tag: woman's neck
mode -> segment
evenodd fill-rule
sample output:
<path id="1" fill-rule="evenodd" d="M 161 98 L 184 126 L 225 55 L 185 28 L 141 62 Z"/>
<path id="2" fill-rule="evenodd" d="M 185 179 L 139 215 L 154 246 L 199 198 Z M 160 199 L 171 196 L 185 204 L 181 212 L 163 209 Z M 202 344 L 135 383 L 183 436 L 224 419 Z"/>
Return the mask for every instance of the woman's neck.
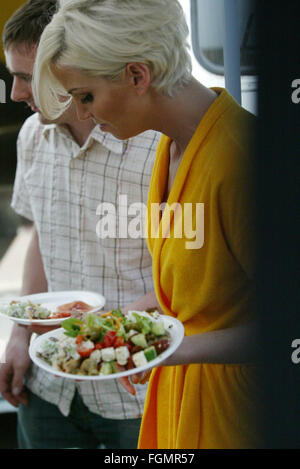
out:
<path id="1" fill-rule="evenodd" d="M 156 112 L 158 125 L 156 129 L 171 138 L 177 154 L 182 155 L 196 130 L 200 122 L 209 108 L 218 96 L 216 92 L 210 89 L 205 87 L 194 79 L 175 97 L 173 98 L 159 96 L 157 99 L 157 107 Z"/>

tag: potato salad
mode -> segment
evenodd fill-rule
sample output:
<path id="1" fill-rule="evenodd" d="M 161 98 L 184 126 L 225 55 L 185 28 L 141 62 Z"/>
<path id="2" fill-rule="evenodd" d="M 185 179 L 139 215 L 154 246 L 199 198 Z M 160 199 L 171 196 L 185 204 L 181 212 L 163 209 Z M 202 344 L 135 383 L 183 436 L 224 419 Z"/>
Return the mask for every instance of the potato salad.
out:
<path id="1" fill-rule="evenodd" d="M 30 320 L 53 319 L 63 318 L 67 318 L 71 316 L 80 317 L 93 308 L 93 306 L 81 301 L 74 301 L 70 303 L 64 304 L 56 307 L 56 311 L 52 312 L 47 308 L 41 306 L 41 304 L 31 302 L 30 299 L 26 301 L 12 301 L 7 305 L 0 305 L 0 313 L 5 314 L 10 317 L 15 318 Z"/>
<path id="2" fill-rule="evenodd" d="M 29 320 L 38 319 L 51 319 L 52 315 L 52 312 L 46 308 L 41 306 L 40 304 L 35 304 L 29 301 L 11 301 L 8 305 L 0 306 L 0 312 L 9 316 L 22 319 L 31 319 Z"/>

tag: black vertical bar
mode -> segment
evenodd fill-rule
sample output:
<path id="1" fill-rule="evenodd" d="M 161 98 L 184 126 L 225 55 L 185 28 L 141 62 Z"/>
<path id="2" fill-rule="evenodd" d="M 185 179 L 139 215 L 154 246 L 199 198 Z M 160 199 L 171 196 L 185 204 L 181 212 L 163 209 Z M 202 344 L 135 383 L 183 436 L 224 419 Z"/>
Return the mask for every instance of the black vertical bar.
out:
<path id="1" fill-rule="evenodd" d="M 263 424 L 266 448 L 300 448 L 300 364 L 293 363 L 291 357 L 293 350 L 291 344 L 294 339 L 300 339 L 299 276 L 299 188 L 300 131 L 299 120 L 300 105 L 294 100 L 296 91 L 292 86 L 295 79 L 300 79 L 299 22 L 299 1 L 261 0 L 256 3 L 259 11 L 259 40 L 260 44 L 259 63 L 259 127 L 258 150 L 258 205 L 257 209 L 259 217 L 259 268 L 257 281 L 262 327 L 263 362 L 264 368 Z"/>

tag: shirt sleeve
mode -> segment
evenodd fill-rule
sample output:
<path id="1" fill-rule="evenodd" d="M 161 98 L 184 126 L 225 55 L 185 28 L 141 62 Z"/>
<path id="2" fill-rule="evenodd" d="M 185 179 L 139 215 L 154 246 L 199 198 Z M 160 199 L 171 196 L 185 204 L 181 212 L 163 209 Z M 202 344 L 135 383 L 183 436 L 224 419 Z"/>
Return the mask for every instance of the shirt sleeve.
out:
<path id="1" fill-rule="evenodd" d="M 33 221 L 33 216 L 31 207 L 29 191 L 26 185 L 25 176 L 26 167 L 25 156 L 22 141 L 22 136 L 21 131 L 18 137 L 17 144 L 17 166 L 15 179 L 14 183 L 13 194 L 11 204 L 12 209 L 18 214 L 32 221 Z"/>

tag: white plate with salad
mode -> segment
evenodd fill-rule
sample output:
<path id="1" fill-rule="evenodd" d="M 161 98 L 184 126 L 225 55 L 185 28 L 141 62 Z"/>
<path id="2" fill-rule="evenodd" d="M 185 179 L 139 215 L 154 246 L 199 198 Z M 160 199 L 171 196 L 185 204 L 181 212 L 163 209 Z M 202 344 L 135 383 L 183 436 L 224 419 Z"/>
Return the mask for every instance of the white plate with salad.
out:
<path id="1" fill-rule="evenodd" d="M 184 328 L 181 322 L 174 318 L 157 312 L 130 311 L 125 315 L 119 310 L 114 310 L 101 315 L 89 313 L 82 319 L 74 318 L 69 318 L 62 322 L 62 327 L 37 337 L 30 345 L 29 353 L 33 362 L 42 369 L 54 375 L 69 379 L 94 381 L 120 378 L 144 371 L 159 365 L 178 348 L 184 338 Z"/>
<path id="2" fill-rule="evenodd" d="M 29 326 L 33 324 L 37 325 L 52 326 L 61 324 L 67 318 L 76 315 L 83 314 L 95 308 L 101 309 L 105 304 L 105 299 L 102 295 L 95 292 L 85 291 L 60 291 L 58 292 L 49 292 L 36 294 L 14 298 L 7 300 L 3 299 L 0 303 L 0 315 L 8 318 L 16 323 Z"/>

